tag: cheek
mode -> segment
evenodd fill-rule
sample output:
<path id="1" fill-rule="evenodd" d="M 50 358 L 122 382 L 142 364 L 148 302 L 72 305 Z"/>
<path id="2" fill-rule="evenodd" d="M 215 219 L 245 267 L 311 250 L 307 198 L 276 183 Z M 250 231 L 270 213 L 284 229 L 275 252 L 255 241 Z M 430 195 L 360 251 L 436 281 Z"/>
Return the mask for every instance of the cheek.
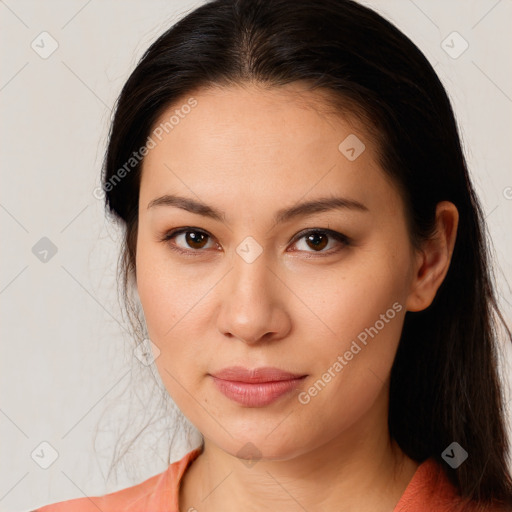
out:
<path id="1" fill-rule="evenodd" d="M 187 390 L 195 392 L 204 373 L 204 362 L 206 329 L 210 300 L 214 295 L 214 285 L 220 280 L 205 266 L 203 271 L 198 265 L 182 264 L 171 259 L 165 247 L 156 246 L 142 236 L 137 249 L 137 288 L 143 310 L 149 337 L 160 351 L 155 363 L 168 392 L 183 410 L 188 410 L 189 395 L 185 393 L 182 398 L 183 390 L 180 384 L 186 386 Z"/>
<path id="2" fill-rule="evenodd" d="M 194 368 L 197 363 L 198 347 L 199 340 L 190 329 L 190 319 L 194 317 L 194 305 L 204 293 L 200 293 L 182 273 L 171 271 L 167 262 L 158 255 L 158 251 L 151 251 L 141 247 L 137 254 L 137 288 L 143 310 L 149 338 L 159 348 L 159 353 L 155 360 L 156 367 L 164 385 L 173 400 L 188 418 L 195 413 L 189 393 L 197 395 L 196 382 L 198 375 Z"/>
<path id="3" fill-rule="evenodd" d="M 308 407 L 332 416 L 332 421 L 338 424 L 341 418 L 356 418 L 370 406 L 382 390 L 391 369 L 399 341 L 405 314 L 405 302 L 407 287 L 407 280 L 403 273 L 407 260 L 405 255 L 397 260 L 397 265 L 388 264 L 391 260 L 381 251 L 376 257 L 361 259 L 333 275 L 331 279 L 320 280 L 318 285 L 305 296 L 306 289 L 299 289 L 297 293 L 308 298 L 308 303 L 319 318 L 318 324 L 324 327 L 323 332 L 327 332 L 322 341 L 308 348 L 305 343 L 303 352 L 315 355 L 309 362 L 311 378 L 306 394 L 302 396 L 301 403 Z M 344 411 L 340 417 L 340 408 Z"/>
<path id="4" fill-rule="evenodd" d="M 383 336 L 394 339 L 399 337 L 401 320 L 398 309 L 403 310 L 408 283 L 403 271 L 408 264 L 406 256 L 396 258 L 396 264 L 391 263 L 397 255 L 390 256 L 384 251 L 372 251 L 365 255 L 354 253 L 354 257 L 348 258 L 338 266 L 327 270 L 312 269 L 303 273 L 300 277 L 296 276 L 290 286 L 298 298 L 309 307 L 308 321 L 314 321 L 328 336 L 331 342 L 323 343 L 318 347 L 326 352 L 348 350 L 351 341 L 364 332 L 378 322 L 377 328 Z M 393 308 L 395 303 L 401 306 Z"/>
<path id="5" fill-rule="evenodd" d="M 193 308 L 201 299 L 208 284 L 208 279 L 204 279 L 200 272 L 193 273 L 184 266 L 173 263 L 164 245 L 155 246 L 154 242 L 145 240 L 144 234 L 141 234 L 137 248 L 136 266 L 137 270 L 137 287 L 148 329 L 151 339 L 158 345 L 172 339 L 174 334 L 181 324 L 186 323 L 186 315 L 193 315 Z"/>
<path id="6" fill-rule="evenodd" d="M 149 252 L 142 249 L 137 256 L 137 287 L 149 334 L 151 339 L 160 346 L 164 335 L 174 324 L 178 320 L 179 307 L 176 303 L 176 299 L 180 295 L 169 291 L 176 288 L 170 287 L 168 282 L 169 278 L 155 259 Z"/>

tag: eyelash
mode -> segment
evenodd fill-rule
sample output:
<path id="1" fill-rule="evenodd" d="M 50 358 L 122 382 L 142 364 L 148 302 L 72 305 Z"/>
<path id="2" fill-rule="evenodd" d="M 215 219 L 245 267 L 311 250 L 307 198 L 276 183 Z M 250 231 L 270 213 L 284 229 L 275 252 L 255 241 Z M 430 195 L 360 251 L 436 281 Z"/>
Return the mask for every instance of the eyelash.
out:
<path id="1" fill-rule="evenodd" d="M 328 256 L 336 253 L 340 251 L 344 248 L 351 245 L 351 240 L 346 235 L 329 229 L 321 228 L 310 228 L 300 232 L 290 241 L 294 244 L 311 234 L 322 234 L 327 235 L 332 238 L 341 243 L 342 247 L 337 249 L 325 251 L 292 251 L 295 252 L 304 252 L 320 256 Z M 203 234 L 211 238 L 211 236 L 205 231 L 192 227 L 185 227 L 181 228 L 177 228 L 167 232 L 160 239 L 160 241 L 167 244 L 170 249 L 181 254 L 190 255 L 197 255 L 204 251 L 200 249 L 193 249 L 187 250 L 181 248 L 170 242 L 172 239 L 183 233 L 191 232 Z"/>

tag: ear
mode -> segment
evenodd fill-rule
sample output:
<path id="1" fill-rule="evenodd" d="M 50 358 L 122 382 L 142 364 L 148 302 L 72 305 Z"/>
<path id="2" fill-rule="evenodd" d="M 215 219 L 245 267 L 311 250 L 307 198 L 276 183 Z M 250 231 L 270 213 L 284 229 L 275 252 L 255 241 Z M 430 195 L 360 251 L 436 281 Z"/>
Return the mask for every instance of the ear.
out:
<path id="1" fill-rule="evenodd" d="M 457 209 L 453 203 L 446 201 L 437 203 L 436 212 L 436 231 L 433 237 L 425 241 L 418 252 L 414 269 L 410 292 L 405 305 L 407 311 L 420 311 L 426 309 L 432 302 L 448 271 L 455 243 L 459 217 Z"/>

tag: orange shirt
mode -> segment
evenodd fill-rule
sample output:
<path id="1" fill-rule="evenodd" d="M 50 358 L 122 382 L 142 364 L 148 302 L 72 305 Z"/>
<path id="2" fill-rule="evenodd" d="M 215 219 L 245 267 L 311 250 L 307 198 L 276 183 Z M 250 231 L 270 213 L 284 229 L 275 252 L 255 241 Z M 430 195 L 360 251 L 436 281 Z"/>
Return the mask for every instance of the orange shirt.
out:
<path id="1" fill-rule="evenodd" d="M 44 506 L 33 512 L 180 512 L 178 508 L 179 485 L 185 471 L 201 452 L 201 448 L 197 448 L 187 453 L 181 460 L 170 464 L 167 470 L 148 479 L 137 485 L 98 497 L 83 497 Z M 462 507 L 462 502 L 444 472 L 442 467 L 433 459 L 429 459 L 419 466 L 393 512 L 470 512 L 478 509 L 471 507 Z M 505 509 L 491 508 L 487 512 L 499 512 Z"/>

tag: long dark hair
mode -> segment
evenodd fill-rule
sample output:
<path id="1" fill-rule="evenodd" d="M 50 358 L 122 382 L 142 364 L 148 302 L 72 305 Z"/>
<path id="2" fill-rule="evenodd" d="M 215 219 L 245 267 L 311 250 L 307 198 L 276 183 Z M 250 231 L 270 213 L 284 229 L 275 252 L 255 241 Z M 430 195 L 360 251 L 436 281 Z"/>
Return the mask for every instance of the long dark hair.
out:
<path id="1" fill-rule="evenodd" d="M 391 374 L 389 416 L 389 432 L 406 454 L 419 463 L 432 456 L 440 462 L 461 495 L 484 504 L 494 499 L 512 503 L 512 482 L 507 466 L 508 448 L 503 400 L 497 370 L 497 325 L 504 322 L 497 303 L 484 217 L 469 176 L 452 107 L 442 84 L 424 55 L 401 31 L 370 9 L 349 0 L 214 0 L 196 8 L 158 38 L 145 53 L 118 98 L 105 161 L 103 180 L 107 209 L 125 228 L 121 270 L 125 290 L 134 283 L 140 168 L 140 162 L 127 169 L 126 162 L 147 142 L 156 121 L 164 110 L 209 85 L 237 85 L 250 82 L 273 87 L 300 81 L 312 89 L 328 92 L 332 109 L 358 115 L 377 137 L 380 165 L 398 186 L 404 199 L 411 240 L 416 248 L 435 231 L 435 205 L 444 199 L 455 203 L 460 216 L 457 238 L 449 271 L 432 304 L 424 311 L 406 313 L 403 331 Z M 442 460 L 441 453 L 455 440 L 470 454 L 467 460 L 454 470 Z M 505 327 L 507 339 L 512 339 L 510 331 Z"/>

